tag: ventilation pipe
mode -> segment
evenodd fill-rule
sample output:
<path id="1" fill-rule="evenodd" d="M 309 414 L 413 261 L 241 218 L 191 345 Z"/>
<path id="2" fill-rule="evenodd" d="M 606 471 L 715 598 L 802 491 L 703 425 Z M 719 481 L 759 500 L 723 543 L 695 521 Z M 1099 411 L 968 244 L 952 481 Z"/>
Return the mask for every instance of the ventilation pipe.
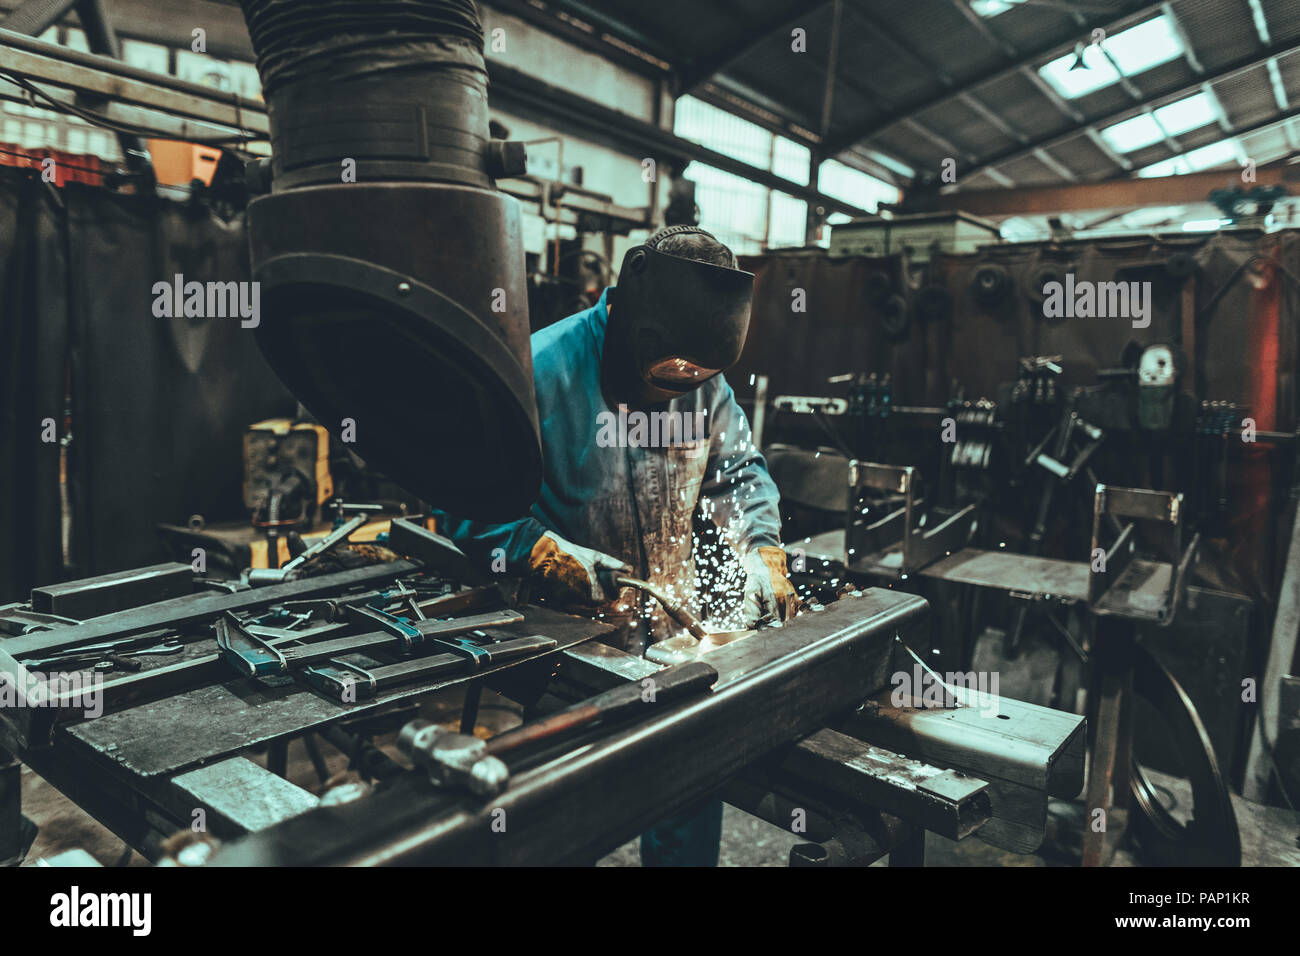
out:
<path id="1" fill-rule="evenodd" d="M 505 519 L 525 514 L 541 486 L 541 452 L 532 375 L 524 256 L 518 202 L 494 189 L 494 179 L 524 173 L 522 145 L 490 140 L 482 27 L 473 0 L 240 0 L 258 62 L 269 119 L 272 151 L 269 192 L 251 202 L 247 215 L 254 277 L 261 285 L 260 346 L 276 373 L 319 421 L 371 465 L 436 507 L 470 518 Z"/>

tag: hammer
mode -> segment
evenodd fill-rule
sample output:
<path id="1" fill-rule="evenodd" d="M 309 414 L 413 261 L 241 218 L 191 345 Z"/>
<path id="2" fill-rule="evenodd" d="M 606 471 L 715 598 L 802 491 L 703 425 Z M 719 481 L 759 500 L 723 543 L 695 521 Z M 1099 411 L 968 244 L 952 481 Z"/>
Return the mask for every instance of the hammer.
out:
<path id="1" fill-rule="evenodd" d="M 444 729 L 423 719 L 409 722 L 399 734 L 398 748 L 418 765 L 426 768 L 433 783 L 443 786 L 463 786 L 479 796 L 492 796 L 504 790 L 510 774 L 502 758 L 539 743 L 552 743 L 597 724 L 606 726 L 641 715 L 647 705 L 673 703 L 708 691 L 718 678 L 716 670 L 704 662 L 692 661 L 664 669 L 640 681 L 626 683 L 543 718 L 486 740 Z"/>

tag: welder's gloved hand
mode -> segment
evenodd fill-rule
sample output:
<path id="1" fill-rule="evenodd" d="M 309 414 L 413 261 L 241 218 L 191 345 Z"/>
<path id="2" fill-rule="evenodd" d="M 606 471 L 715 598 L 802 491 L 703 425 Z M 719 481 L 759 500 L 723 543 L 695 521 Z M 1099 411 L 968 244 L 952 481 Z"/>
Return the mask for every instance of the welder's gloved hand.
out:
<path id="1" fill-rule="evenodd" d="M 785 553 L 781 547 L 763 546 L 748 552 L 742 563 L 746 576 L 744 591 L 743 616 L 746 627 L 754 627 L 764 616 L 772 615 L 784 622 L 797 614 L 802 604 L 795 589 L 788 579 Z"/>
<path id="2" fill-rule="evenodd" d="M 572 543 L 553 533 L 547 533 L 540 538 L 532 549 L 529 558 L 530 575 L 540 583 L 544 594 L 562 602 L 574 602 L 595 605 L 617 598 L 617 590 L 607 593 L 600 583 L 601 571 L 630 573 L 632 569 L 623 561 L 607 554 Z"/>

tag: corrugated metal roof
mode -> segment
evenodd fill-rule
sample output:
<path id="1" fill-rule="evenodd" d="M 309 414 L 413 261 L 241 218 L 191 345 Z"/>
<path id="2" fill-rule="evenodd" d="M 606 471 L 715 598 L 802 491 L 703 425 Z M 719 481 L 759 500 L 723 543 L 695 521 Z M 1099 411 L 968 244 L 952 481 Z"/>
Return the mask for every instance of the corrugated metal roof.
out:
<path id="1" fill-rule="evenodd" d="M 1247 138 L 1258 162 L 1270 162 L 1294 150 L 1284 135 L 1262 135 L 1257 128 L 1282 119 L 1300 100 L 1300 6 L 1298 0 L 1258 0 L 1262 24 L 1247 0 L 1170 0 L 1166 4 L 1127 0 L 1023 0 L 992 16 L 980 17 L 965 0 L 840 0 L 838 64 L 834 78 L 830 128 L 821 136 L 835 0 L 661 0 L 652 6 L 634 0 L 529 0 L 531 6 L 565 14 L 664 58 L 685 84 L 682 93 L 708 86 L 754 101 L 779 117 L 787 134 L 792 127 L 806 132 L 805 142 L 853 164 L 853 145 L 883 153 L 933 178 L 945 157 L 953 154 L 970 178 L 961 184 L 1052 184 L 1109 179 L 1229 137 Z M 1214 93 L 1231 128 L 1209 123 L 1126 153 L 1098 147 L 1096 136 L 1114 124 L 1204 90 Z M 1055 93 L 1038 72 L 1047 63 L 1089 45 L 1098 26 L 1106 32 L 1100 49 L 1121 65 L 1125 78 L 1071 99 Z M 1144 52 L 1124 49 L 1123 31 L 1169 16 L 1168 31 L 1184 48 L 1165 62 L 1143 69 L 1124 69 L 1121 62 Z M 791 30 L 804 30 L 806 52 L 792 50 Z M 1094 80 L 1106 75 L 1110 66 L 1087 55 L 1098 67 Z M 1282 103 L 1275 90 L 1273 75 L 1280 79 Z"/>

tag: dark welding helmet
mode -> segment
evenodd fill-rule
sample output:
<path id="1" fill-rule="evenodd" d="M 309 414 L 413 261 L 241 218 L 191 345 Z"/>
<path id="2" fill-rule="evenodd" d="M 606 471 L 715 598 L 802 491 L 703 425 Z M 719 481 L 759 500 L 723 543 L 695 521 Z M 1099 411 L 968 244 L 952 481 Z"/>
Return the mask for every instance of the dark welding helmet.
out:
<path id="1" fill-rule="evenodd" d="M 740 357 L 749 324 L 754 274 L 666 253 L 647 243 L 629 249 L 623 260 L 616 287 L 609 294 L 613 308 L 607 340 L 607 374 L 616 384 L 616 391 L 637 391 L 661 399 L 688 392 L 734 365 Z M 655 244 L 670 234 L 691 233 L 715 238 L 696 227 L 678 227 L 651 237 Z"/>

